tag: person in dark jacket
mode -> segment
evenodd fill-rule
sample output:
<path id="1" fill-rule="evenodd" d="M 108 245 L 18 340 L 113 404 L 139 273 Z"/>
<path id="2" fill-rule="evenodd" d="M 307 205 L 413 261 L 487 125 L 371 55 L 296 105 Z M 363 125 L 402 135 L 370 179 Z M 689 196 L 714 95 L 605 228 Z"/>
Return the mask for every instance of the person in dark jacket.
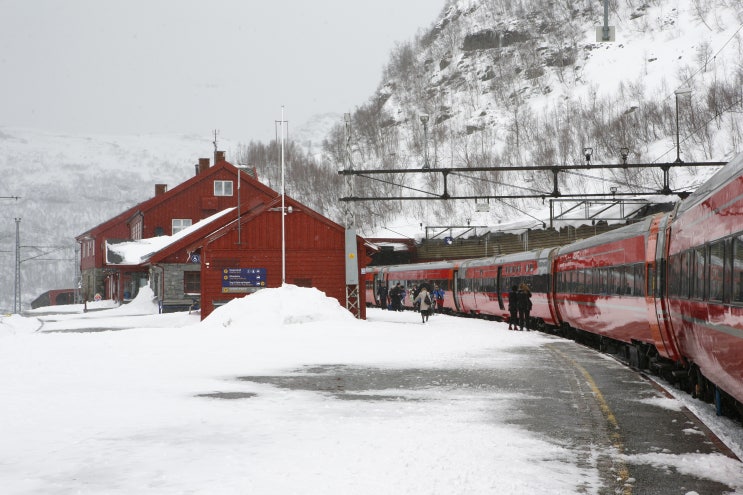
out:
<path id="1" fill-rule="evenodd" d="M 532 308 L 531 295 L 530 289 L 526 283 L 521 283 L 517 295 L 517 310 L 519 329 L 523 331 L 525 326 L 527 330 L 530 330 L 529 326 L 530 312 Z"/>
<path id="2" fill-rule="evenodd" d="M 388 287 L 384 284 L 380 284 L 377 291 L 377 293 L 380 309 L 388 309 Z"/>
<path id="3" fill-rule="evenodd" d="M 518 330 L 518 311 L 517 307 L 518 297 L 518 289 L 516 285 L 512 285 L 510 293 L 509 291 L 508 296 L 509 325 L 508 330 Z"/>
<path id="4" fill-rule="evenodd" d="M 435 301 L 435 305 L 434 308 L 435 312 L 441 313 L 443 309 L 444 305 L 445 291 L 440 286 L 436 284 L 432 295 Z"/>
<path id="5" fill-rule="evenodd" d="M 389 293 L 391 308 L 391 310 L 396 311 L 402 311 L 402 304 L 403 290 L 399 282 L 396 286 L 391 289 Z"/>

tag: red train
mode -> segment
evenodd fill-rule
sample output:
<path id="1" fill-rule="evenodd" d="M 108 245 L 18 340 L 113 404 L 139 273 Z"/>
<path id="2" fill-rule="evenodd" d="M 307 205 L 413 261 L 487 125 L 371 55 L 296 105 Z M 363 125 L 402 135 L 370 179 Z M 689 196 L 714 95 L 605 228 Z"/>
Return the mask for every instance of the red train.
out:
<path id="1" fill-rule="evenodd" d="M 721 413 L 743 418 L 743 157 L 743 153 L 731 161 L 693 194 L 679 203 L 672 212 L 659 214 L 621 228 L 565 246 L 496 257 L 404 265 L 369 267 L 365 270 L 367 301 L 377 301 L 376 290 L 380 285 L 436 283 L 446 290 L 444 310 L 452 314 L 479 316 L 503 320 L 508 318 L 508 293 L 511 286 L 524 282 L 530 285 L 532 293 L 531 327 L 564 335 L 619 354 L 636 368 L 648 368 L 681 385 L 698 397 L 716 404 Z"/>

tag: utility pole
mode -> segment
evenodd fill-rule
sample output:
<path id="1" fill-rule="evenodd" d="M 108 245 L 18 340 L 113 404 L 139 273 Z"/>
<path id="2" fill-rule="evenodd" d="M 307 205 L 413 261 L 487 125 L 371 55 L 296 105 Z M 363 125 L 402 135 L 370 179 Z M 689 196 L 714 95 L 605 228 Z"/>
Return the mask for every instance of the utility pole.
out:
<path id="1" fill-rule="evenodd" d="M 361 319 L 361 312 L 359 288 L 358 259 L 356 235 L 355 215 L 353 206 L 347 203 L 346 206 L 345 255 L 346 277 L 346 307 L 357 319 Z M 351 114 L 344 114 L 346 139 L 346 152 L 347 170 L 353 170 L 351 151 Z M 346 176 L 346 189 L 351 198 L 354 194 L 354 177 L 350 176 Z"/>
<path id="2" fill-rule="evenodd" d="M 20 224 L 21 218 L 15 218 L 16 226 L 16 246 L 15 253 L 16 257 L 15 266 L 14 299 L 14 314 L 20 314 L 21 310 L 21 273 L 20 268 L 21 264 L 20 249 Z"/>

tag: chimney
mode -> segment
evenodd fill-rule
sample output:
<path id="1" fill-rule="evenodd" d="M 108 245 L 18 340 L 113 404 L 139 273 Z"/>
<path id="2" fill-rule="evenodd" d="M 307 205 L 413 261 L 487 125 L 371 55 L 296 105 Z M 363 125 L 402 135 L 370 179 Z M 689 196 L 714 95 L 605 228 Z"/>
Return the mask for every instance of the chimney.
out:
<path id="1" fill-rule="evenodd" d="M 159 196 L 167 191 L 167 184 L 156 184 L 155 187 L 155 196 Z"/>
<path id="2" fill-rule="evenodd" d="M 198 163 L 198 173 L 200 173 L 204 172 L 208 170 L 210 166 L 210 159 L 208 158 L 199 158 Z"/>
<path id="3" fill-rule="evenodd" d="M 225 161 L 225 151 L 215 151 L 214 155 L 215 157 L 215 164 L 222 161 Z"/>

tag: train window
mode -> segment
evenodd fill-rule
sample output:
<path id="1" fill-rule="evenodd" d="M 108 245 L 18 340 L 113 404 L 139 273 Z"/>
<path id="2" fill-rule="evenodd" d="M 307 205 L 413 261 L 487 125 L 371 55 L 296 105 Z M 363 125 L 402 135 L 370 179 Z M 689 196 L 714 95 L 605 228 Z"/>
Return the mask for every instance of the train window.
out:
<path id="1" fill-rule="evenodd" d="M 708 284 L 709 290 L 709 299 L 715 301 L 723 301 L 723 288 L 725 284 L 724 270 L 725 248 L 724 241 L 719 241 L 710 245 L 709 250 L 710 255 L 709 260 L 709 280 Z"/>
<path id="2" fill-rule="evenodd" d="M 705 256 L 705 246 L 700 246 L 691 251 L 692 274 L 691 285 L 691 298 L 702 299 L 704 296 L 705 264 L 706 257 Z"/>
<path id="3" fill-rule="evenodd" d="M 635 264 L 634 273 L 634 277 L 635 281 L 634 290 L 635 295 L 642 296 L 646 293 L 644 292 L 645 282 L 645 276 L 644 268 L 645 268 L 643 263 Z"/>
<path id="4" fill-rule="evenodd" d="M 679 255 L 674 255 L 670 257 L 669 268 L 669 296 L 678 296 L 680 291 L 681 259 Z"/>
<path id="5" fill-rule="evenodd" d="M 548 277 L 545 273 L 545 275 L 536 275 L 532 277 L 531 284 L 531 291 L 534 292 L 544 293 L 547 292 L 548 286 Z"/>
<path id="6" fill-rule="evenodd" d="M 635 294 L 634 266 L 630 265 L 625 268 L 624 274 L 624 280 L 625 294 L 630 295 Z"/>
<path id="7" fill-rule="evenodd" d="M 689 297 L 689 288 L 692 275 L 691 271 L 689 269 L 689 261 L 691 258 L 691 251 L 686 251 L 681 254 L 681 291 L 679 294 L 680 297 Z"/>
<path id="8" fill-rule="evenodd" d="M 732 284 L 732 302 L 738 303 L 743 302 L 743 236 L 738 236 L 733 239 L 733 245 Z"/>
<path id="9" fill-rule="evenodd" d="M 615 294 L 621 295 L 625 293 L 624 282 L 624 266 L 618 266 L 616 267 L 612 267 L 610 271 L 610 287 Z"/>

